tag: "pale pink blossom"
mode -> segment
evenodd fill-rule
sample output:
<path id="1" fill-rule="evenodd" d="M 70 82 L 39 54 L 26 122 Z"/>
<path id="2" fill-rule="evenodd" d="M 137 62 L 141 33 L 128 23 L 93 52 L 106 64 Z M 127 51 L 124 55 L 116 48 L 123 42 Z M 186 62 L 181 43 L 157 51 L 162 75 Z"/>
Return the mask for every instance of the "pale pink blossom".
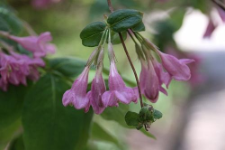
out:
<path id="1" fill-rule="evenodd" d="M 88 93 L 90 101 L 89 102 L 89 106 L 85 109 L 86 113 L 89 109 L 90 104 L 91 105 L 93 109 L 96 114 L 101 114 L 107 106 L 104 105 L 102 98 L 103 93 L 106 91 L 105 82 L 102 76 L 102 74 L 101 69 L 97 69 L 95 77 L 92 82 L 92 85 L 90 93 L 89 91 Z"/>
<path id="2" fill-rule="evenodd" d="M 83 71 L 81 75 L 76 79 L 71 88 L 64 93 L 62 103 L 63 101 L 63 105 L 66 106 L 71 104 L 72 105 L 77 109 L 79 109 L 86 108 L 89 104 L 89 98 L 87 92 L 88 81 L 89 67 L 86 67 Z"/>
<path id="3" fill-rule="evenodd" d="M 128 87 L 127 88 L 122 78 L 117 71 L 116 66 L 114 61 L 111 61 L 110 69 L 109 82 L 109 91 L 106 91 L 103 95 L 102 97 L 104 105 L 107 106 L 118 106 L 118 102 L 121 102 L 125 104 L 129 104 L 131 102 L 137 102 L 137 96 L 135 90 L 135 89 Z"/>
<path id="4" fill-rule="evenodd" d="M 164 68 L 169 74 L 170 76 L 176 80 L 182 81 L 186 81 L 190 79 L 191 77 L 191 75 L 190 68 L 186 65 L 195 61 L 192 59 L 178 59 L 175 57 L 171 55 L 163 53 L 163 52 L 158 51 L 158 55 L 159 54 L 162 61 L 162 64 Z"/>

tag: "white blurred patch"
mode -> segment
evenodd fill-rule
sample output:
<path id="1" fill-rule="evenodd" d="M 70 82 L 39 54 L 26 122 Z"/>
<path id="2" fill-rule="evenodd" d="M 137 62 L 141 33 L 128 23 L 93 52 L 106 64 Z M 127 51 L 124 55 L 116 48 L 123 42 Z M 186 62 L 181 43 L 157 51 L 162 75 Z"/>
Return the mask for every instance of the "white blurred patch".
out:
<path id="1" fill-rule="evenodd" d="M 196 10 L 192 11 L 186 15 L 182 26 L 180 30 L 174 35 L 174 37 L 177 43 L 180 48 L 186 51 L 225 51 L 225 25 L 220 19 L 217 14 L 216 10 L 213 10 L 211 14 L 212 17 L 214 22 L 218 23 L 218 26 L 209 39 L 203 39 L 203 35 L 206 29 L 208 23 L 208 19 L 207 16 Z"/>

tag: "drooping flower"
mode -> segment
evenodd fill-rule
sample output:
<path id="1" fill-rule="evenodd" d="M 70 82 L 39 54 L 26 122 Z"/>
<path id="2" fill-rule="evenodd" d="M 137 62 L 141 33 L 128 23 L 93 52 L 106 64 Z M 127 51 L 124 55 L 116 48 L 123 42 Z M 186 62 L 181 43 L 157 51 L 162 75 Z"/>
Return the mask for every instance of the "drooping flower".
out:
<path id="1" fill-rule="evenodd" d="M 162 61 L 162 65 L 171 76 L 172 77 L 176 80 L 182 81 L 186 81 L 190 79 L 191 77 L 191 75 L 190 68 L 186 65 L 192 62 L 194 62 L 194 60 L 190 59 L 178 59 L 175 57 L 171 55 L 161 52 L 158 49 L 158 54 L 159 54 Z"/>
<path id="2" fill-rule="evenodd" d="M 143 94 L 144 94 L 146 98 L 148 98 L 151 102 L 155 103 L 158 99 L 159 91 L 160 86 L 159 79 L 155 70 L 151 61 L 149 59 L 148 64 L 144 64 L 146 63 L 142 62 L 142 69 L 140 75 L 140 82 L 142 93 Z"/>
<path id="3" fill-rule="evenodd" d="M 191 77 L 189 81 L 187 81 L 191 84 L 190 85 L 194 87 L 195 86 L 201 84 L 205 79 L 204 75 L 200 73 L 200 67 L 202 59 L 201 58 L 198 54 L 190 53 L 186 53 L 178 51 L 177 52 L 174 48 L 170 47 L 167 47 L 166 50 L 166 52 L 178 58 L 186 57 L 190 59 L 193 59 L 195 62 L 188 65 L 190 69 L 191 73 Z"/>
<path id="4" fill-rule="evenodd" d="M 96 72 L 95 78 L 93 79 L 92 84 L 91 91 L 89 92 L 88 93 L 90 101 L 89 103 L 92 107 L 95 113 L 97 114 L 101 114 L 107 106 L 104 105 L 102 98 L 103 93 L 106 91 L 105 82 L 102 76 L 102 69 L 100 68 L 98 68 Z M 85 111 L 87 112 L 89 108 L 89 106 L 88 106 Z"/>
<path id="5" fill-rule="evenodd" d="M 114 61 L 111 61 L 110 67 L 109 84 L 109 91 L 106 91 L 103 95 L 102 97 L 104 105 L 107 106 L 118 106 L 118 102 L 121 102 L 125 104 L 129 104 L 131 102 L 137 102 L 137 96 L 135 90 L 135 89 L 128 87 L 127 88 L 122 78 L 117 71 L 116 66 Z"/>
<path id="6" fill-rule="evenodd" d="M 53 44 L 47 43 L 50 42 L 52 40 L 52 36 L 51 36 L 50 32 L 47 32 L 43 33 L 39 36 L 34 36 L 22 37 L 18 37 L 10 35 L 8 37 L 12 40 L 13 40 L 17 42 L 24 48 L 27 50 L 32 52 L 35 58 L 36 57 L 43 57 L 47 55 L 45 54 L 51 54 L 55 53 L 56 48 L 55 47 Z"/>
<path id="7" fill-rule="evenodd" d="M 162 65 L 158 62 L 156 60 L 152 60 L 153 65 L 156 73 L 159 79 L 159 81 L 160 85 L 165 84 L 168 89 L 168 87 L 172 79 L 168 72 L 165 72 L 163 69 Z M 167 95 L 167 92 L 161 87 L 160 86 L 160 91 Z"/>
<path id="8" fill-rule="evenodd" d="M 89 100 L 87 92 L 88 81 L 89 67 L 85 67 L 85 68 L 80 76 L 76 79 L 71 88 L 64 93 L 62 103 L 63 101 L 63 105 L 66 106 L 70 104 L 71 104 L 77 109 L 81 109 L 87 107 L 89 104 Z"/>

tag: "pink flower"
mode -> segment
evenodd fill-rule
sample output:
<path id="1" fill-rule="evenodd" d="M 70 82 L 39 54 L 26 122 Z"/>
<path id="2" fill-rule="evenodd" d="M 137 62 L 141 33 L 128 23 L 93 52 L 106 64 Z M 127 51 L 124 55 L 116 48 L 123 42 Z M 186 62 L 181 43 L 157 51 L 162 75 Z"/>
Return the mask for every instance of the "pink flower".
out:
<path id="1" fill-rule="evenodd" d="M 1 77 L 0 79 L 1 81 L 0 85 L 5 88 L 1 88 L 6 91 L 8 83 L 10 83 L 14 85 L 18 85 L 21 84 L 25 85 L 27 84 L 26 80 L 28 76 L 29 77 L 35 76 L 35 80 L 37 80 L 39 77 L 38 67 L 43 67 L 46 65 L 45 64 L 42 59 L 38 58 L 31 58 L 26 55 L 24 55 L 18 54 L 9 49 L 9 53 L 12 55 L 8 55 L 2 52 L 0 52 L 0 73 Z M 33 80 L 34 80 L 34 78 L 30 78 Z"/>
<path id="2" fill-rule="evenodd" d="M 195 61 L 192 59 L 178 59 L 175 57 L 171 55 L 163 53 L 159 51 L 158 52 L 162 61 L 162 64 L 163 66 L 170 75 L 172 77 L 176 80 L 185 81 L 189 80 L 191 77 L 191 73 L 189 67 L 186 65 L 188 64 Z"/>
<path id="3" fill-rule="evenodd" d="M 39 37 L 35 36 L 23 37 L 9 36 L 9 38 L 17 42 L 22 45 L 22 47 L 29 51 L 31 51 L 33 53 L 34 57 L 43 57 L 50 53 L 51 54 L 55 53 L 55 49 L 56 49 L 54 45 L 46 42 L 50 42 L 52 39 L 50 32 L 44 32 L 46 33 L 42 33 Z"/>
<path id="4" fill-rule="evenodd" d="M 168 87 L 172 79 L 168 72 L 165 72 L 163 69 L 162 65 L 158 62 L 154 60 L 152 61 L 153 65 L 153 66 L 157 75 L 159 79 L 160 89 L 160 91 L 166 95 L 167 95 L 167 93 L 166 91 L 162 86 L 164 83 L 168 89 Z"/>
<path id="5" fill-rule="evenodd" d="M 86 109 L 85 111 L 87 112 L 89 109 L 90 104 L 91 106 L 92 106 L 95 113 L 97 114 L 101 114 L 107 106 L 104 105 L 102 98 L 103 93 L 106 91 L 105 83 L 103 78 L 102 75 L 101 69 L 98 69 L 96 73 L 95 77 L 92 82 L 92 85 L 91 90 L 88 94 L 90 99 L 89 105 Z"/>
<path id="6" fill-rule="evenodd" d="M 87 92 L 88 81 L 89 67 L 86 67 L 82 73 L 75 81 L 72 86 L 72 88 L 66 91 L 63 96 L 63 100 L 62 101 L 64 106 L 66 106 L 70 104 L 75 105 L 73 106 L 77 109 L 81 109 L 87 107 L 89 104 L 89 100 Z"/>
<path id="7" fill-rule="evenodd" d="M 203 36 L 203 38 L 210 38 L 215 29 L 216 29 L 217 25 L 216 26 L 210 18 L 205 32 Z"/>
<path id="8" fill-rule="evenodd" d="M 148 64 L 146 64 L 142 63 L 142 69 L 140 75 L 140 82 L 142 94 L 144 94 L 146 98 L 148 98 L 151 102 L 155 103 L 158 99 L 160 83 L 159 84 L 159 79 L 157 75 L 153 66 L 152 62 L 149 59 Z"/>
<path id="9" fill-rule="evenodd" d="M 114 61 L 111 61 L 110 69 L 109 82 L 109 91 L 106 91 L 103 95 L 102 97 L 104 105 L 107 106 L 118 106 L 118 103 L 119 101 L 123 103 L 128 104 L 133 101 L 133 102 L 137 102 L 137 96 L 135 90 L 131 88 L 127 87 L 126 86 L 123 80 L 117 71 L 116 66 Z"/>
<path id="10" fill-rule="evenodd" d="M 60 2 L 62 0 L 32 0 L 32 4 L 35 8 L 40 9 L 44 9 L 48 7 L 54 3 Z"/>

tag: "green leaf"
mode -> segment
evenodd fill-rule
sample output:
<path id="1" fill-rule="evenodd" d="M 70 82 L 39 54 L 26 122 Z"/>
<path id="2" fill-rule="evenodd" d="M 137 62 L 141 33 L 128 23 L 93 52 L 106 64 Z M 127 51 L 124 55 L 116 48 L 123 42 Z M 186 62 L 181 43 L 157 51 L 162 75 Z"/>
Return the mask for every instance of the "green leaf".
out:
<path id="1" fill-rule="evenodd" d="M 92 110 L 85 114 L 83 110 L 79 110 L 79 111 L 72 107 L 64 107 L 62 104 L 62 99 L 63 93 L 71 87 L 64 82 L 66 81 L 49 74 L 47 74 L 39 80 L 31 89 L 27 95 L 25 99 L 23 111 L 22 116 L 22 121 L 24 129 L 24 142 L 26 150 L 69 150 L 80 149 L 84 148 L 88 139 L 90 128 L 90 124 L 93 113 Z"/>
<path id="2" fill-rule="evenodd" d="M 122 149 L 122 146 L 121 145 L 115 137 L 109 133 L 98 124 L 99 123 L 94 122 L 92 126 L 92 134 L 91 139 L 95 141 L 102 141 L 114 143 L 116 145 L 120 148 Z"/>
<path id="3" fill-rule="evenodd" d="M 50 59 L 49 62 L 50 69 L 55 71 L 63 75 L 63 76 L 70 77 L 75 77 L 80 74 L 83 70 L 85 66 L 86 63 L 83 61 L 76 58 L 72 58 L 68 57 L 69 58 L 60 58 Z"/>
<path id="4" fill-rule="evenodd" d="M 16 35 L 20 34 L 23 29 L 23 23 L 11 12 L 13 11 L 4 6 L 0 6 L 0 30 L 6 31 L 11 33 L 15 35 Z"/>
<path id="5" fill-rule="evenodd" d="M 102 117 L 107 120 L 110 120 L 115 121 L 124 127 L 129 127 L 126 124 L 125 120 L 124 119 L 126 113 L 129 109 L 129 106 L 124 104 L 119 104 L 119 107 L 110 107 L 106 108 L 102 114 L 101 113 L 101 117 Z"/>
<path id="6" fill-rule="evenodd" d="M 24 143 L 23 139 L 22 134 L 16 138 L 11 142 L 9 147 L 8 150 L 25 150 Z"/>
<path id="7" fill-rule="evenodd" d="M 139 23 L 133 27 L 132 26 L 132 30 L 135 32 L 138 32 L 145 31 L 145 27 L 143 23 L 144 22 L 141 22 Z"/>
<path id="8" fill-rule="evenodd" d="M 25 94 L 26 94 L 26 90 L 28 89 L 30 84 L 26 87 L 22 85 L 18 87 L 10 85 L 7 92 L 0 90 L 0 131 L 3 130 L 9 125 L 15 122 L 20 118 Z"/>
<path id="9" fill-rule="evenodd" d="M 138 114 L 135 112 L 128 111 L 125 116 L 125 120 L 128 126 L 132 126 L 137 127 L 139 124 L 138 117 L 139 119 L 139 114 Z"/>
<path id="10" fill-rule="evenodd" d="M 80 34 L 80 38 L 82 39 L 82 44 L 85 46 L 91 47 L 98 46 L 98 45 L 101 40 L 101 38 L 106 27 L 106 23 L 102 22 L 94 22 L 90 24 L 85 27 Z"/>
<path id="11" fill-rule="evenodd" d="M 15 134 L 17 134 L 20 129 L 21 131 L 21 121 L 22 120 L 18 119 L 16 121 L 10 124 L 3 128 L 1 128 L 0 133 L 0 150 L 6 149 L 5 148 L 10 141 L 14 138 Z"/>
<path id="12" fill-rule="evenodd" d="M 109 24 L 111 29 L 116 32 L 126 31 L 128 29 L 134 27 L 142 22 L 142 20 L 143 14 L 140 12 L 136 10 L 126 9 L 121 9 L 123 10 L 118 10 L 109 15 L 108 19 L 107 20 L 108 24 Z"/>
<path id="13" fill-rule="evenodd" d="M 155 109 L 154 110 L 154 114 L 153 112 L 154 119 L 158 119 L 162 118 L 162 113 L 159 111 Z"/>

